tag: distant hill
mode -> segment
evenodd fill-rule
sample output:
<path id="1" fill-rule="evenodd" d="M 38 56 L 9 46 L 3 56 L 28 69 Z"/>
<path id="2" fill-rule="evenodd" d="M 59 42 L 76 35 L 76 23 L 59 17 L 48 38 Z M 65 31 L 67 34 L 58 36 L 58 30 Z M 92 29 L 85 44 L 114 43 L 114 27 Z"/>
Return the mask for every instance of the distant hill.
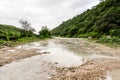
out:
<path id="1" fill-rule="evenodd" d="M 89 36 L 93 37 L 98 38 L 102 35 L 108 35 L 113 36 L 120 37 L 120 0 L 105 0 L 101 2 L 96 6 L 95 6 L 91 9 L 89 9 L 81 14 L 76 16 L 71 19 L 68 20 L 64 22 L 57 27 L 52 30 L 51 32 L 52 34 L 57 36 L 72 37 L 89 37 Z M 65 13 L 68 14 L 70 13 Z"/>
<path id="2" fill-rule="evenodd" d="M 14 26 L 8 25 L 0 24 L 0 39 L 8 40 L 11 39 L 9 40 L 20 38 L 22 36 L 22 32 L 23 30 Z"/>

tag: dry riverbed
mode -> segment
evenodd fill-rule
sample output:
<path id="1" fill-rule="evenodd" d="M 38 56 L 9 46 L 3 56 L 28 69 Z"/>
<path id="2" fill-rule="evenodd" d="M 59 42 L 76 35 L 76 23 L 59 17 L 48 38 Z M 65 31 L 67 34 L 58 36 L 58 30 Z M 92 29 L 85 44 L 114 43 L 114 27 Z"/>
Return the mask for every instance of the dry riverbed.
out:
<path id="1" fill-rule="evenodd" d="M 1 67 L 0 68 L 0 80 L 120 80 L 119 74 L 120 72 L 120 49 L 115 49 L 91 42 L 85 39 L 71 38 L 57 38 L 47 41 L 43 41 L 31 43 L 25 45 L 21 45 L 16 47 L 10 48 L 4 48 L 0 50 L 0 66 L 3 66 Z"/>

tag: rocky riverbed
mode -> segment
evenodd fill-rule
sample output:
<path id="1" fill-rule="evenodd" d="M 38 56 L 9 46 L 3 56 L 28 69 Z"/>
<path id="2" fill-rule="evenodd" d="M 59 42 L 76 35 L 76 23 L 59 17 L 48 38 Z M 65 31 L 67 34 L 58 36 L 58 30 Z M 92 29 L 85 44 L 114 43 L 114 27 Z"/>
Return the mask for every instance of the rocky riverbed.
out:
<path id="1" fill-rule="evenodd" d="M 118 49 L 111 48 L 103 45 L 88 41 L 87 39 L 69 38 L 56 38 L 50 40 L 37 42 L 26 44 L 11 48 L 4 48 L 0 50 L 0 65 L 3 67 L 0 67 L 0 80 L 120 80 L 119 74 L 120 72 L 120 51 L 119 47 Z"/>

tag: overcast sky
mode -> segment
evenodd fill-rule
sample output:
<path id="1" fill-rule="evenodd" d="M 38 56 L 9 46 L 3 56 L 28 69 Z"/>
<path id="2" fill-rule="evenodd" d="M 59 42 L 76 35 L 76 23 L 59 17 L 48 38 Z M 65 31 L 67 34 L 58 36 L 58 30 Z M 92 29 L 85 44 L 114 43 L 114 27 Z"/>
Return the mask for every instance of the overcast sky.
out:
<path id="1" fill-rule="evenodd" d="M 91 8 L 93 6 L 97 5 L 99 2 L 99 0 L 0 0 L 0 24 L 7 24 L 16 26 L 20 26 L 19 24 L 19 20 L 22 19 L 28 20 L 34 27 L 35 28 L 38 30 L 42 27 L 40 26 L 49 26 L 47 27 L 51 29 L 57 26 L 64 21 L 75 16 L 76 15 L 81 13 L 87 9 Z"/>

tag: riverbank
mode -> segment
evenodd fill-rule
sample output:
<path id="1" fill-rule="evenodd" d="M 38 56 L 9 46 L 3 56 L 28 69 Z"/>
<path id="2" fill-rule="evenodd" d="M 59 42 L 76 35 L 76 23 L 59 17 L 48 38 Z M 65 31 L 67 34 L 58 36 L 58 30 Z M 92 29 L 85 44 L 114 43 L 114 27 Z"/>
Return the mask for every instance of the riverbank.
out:
<path id="1" fill-rule="evenodd" d="M 0 45 L 1 49 L 3 47 L 13 47 L 18 45 L 25 44 L 32 42 L 34 42 L 42 40 L 42 39 L 35 37 L 23 37 L 23 38 L 16 40 L 7 40 L 9 41 L 5 40 L 0 40 Z"/>

